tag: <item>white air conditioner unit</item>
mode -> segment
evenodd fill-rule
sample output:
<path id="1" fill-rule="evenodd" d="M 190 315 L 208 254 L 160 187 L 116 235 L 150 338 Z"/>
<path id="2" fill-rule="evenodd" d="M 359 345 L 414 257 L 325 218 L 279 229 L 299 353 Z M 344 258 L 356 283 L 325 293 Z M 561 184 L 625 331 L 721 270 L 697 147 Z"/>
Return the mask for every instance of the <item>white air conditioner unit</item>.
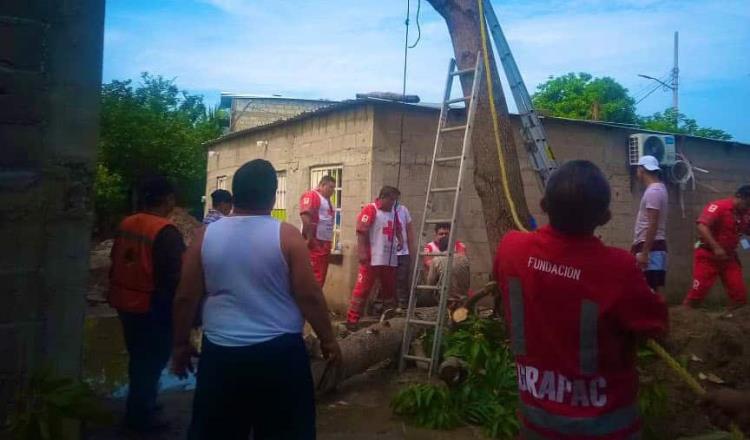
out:
<path id="1" fill-rule="evenodd" d="M 667 135 L 647 133 L 638 133 L 630 136 L 629 141 L 629 161 L 630 165 L 637 165 L 640 158 L 645 155 L 649 155 L 653 156 L 659 161 L 660 165 L 671 166 L 675 164 L 676 160 L 675 138 L 671 135 Z"/>

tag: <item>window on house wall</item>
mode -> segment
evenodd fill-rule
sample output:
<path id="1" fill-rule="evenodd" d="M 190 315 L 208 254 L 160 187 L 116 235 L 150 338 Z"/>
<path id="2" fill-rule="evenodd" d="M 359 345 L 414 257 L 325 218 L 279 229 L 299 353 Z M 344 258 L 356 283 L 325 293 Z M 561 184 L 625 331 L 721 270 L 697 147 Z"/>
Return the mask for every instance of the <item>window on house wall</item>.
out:
<path id="1" fill-rule="evenodd" d="M 286 208 L 286 171 L 282 171 L 277 173 L 278 186 L 276 192 L 276 198 L 274 207 L 272 211 L 272 217 L 281 221 L 286 221 L 287 217 Z"/>
<path id="2" fill-rule="evenodd" d="M 227 188 L 227 178 L 226 174 L 221 176 L 217 176 L 216 179 L 216 189 L 221 189 L 226 190 Z"/>
<path id="3" fill-rule="evenodd" d="M 311 178 L 310 188 L 316 188 L 322 177 L 326 175 L 333 177 L 336 181 L 336 188 L 331 200 L 335 213 L 334 234 L 332 244 L 332 253 L 341 253 L 342 250 L 340 238 L 341 234 L 342 204 L 342 186 L 343 182 L 342 178 L 343 166 L 327 166 L 325 167 L 319 167 L 311 168 L 310 176 Z"/>

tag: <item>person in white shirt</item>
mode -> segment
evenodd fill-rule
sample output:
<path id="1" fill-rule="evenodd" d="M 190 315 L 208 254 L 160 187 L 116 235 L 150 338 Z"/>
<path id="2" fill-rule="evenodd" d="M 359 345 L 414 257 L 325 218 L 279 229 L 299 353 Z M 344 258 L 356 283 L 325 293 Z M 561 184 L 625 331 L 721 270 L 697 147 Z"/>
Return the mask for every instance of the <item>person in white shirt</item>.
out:
<path id="1" fill-rule="evenodd" d="M 320 340 L 323 355 L 336 366 L 341 356 L 321 288 L 314 278 L 305 241 L 298 228 L 271 218 L 277 186 L 276 172 L 270 162 L 256 158 L 240 167 L 233 178 L 234 210 L 232 214 L 198 232 L 185 255 L 181 279 L 174 302 L 173 373 L 183 378 L 192 370 L 189 334 L 201 298 L 206 291 L 203 315 L 204 336 L 198 370 L 190 434 L 190 439 L 247 439 L 252 431 L 255 439 L 315 439 L 315 414 L 314 391 L 309 358 L 302 337 L 304 321 L 308 321 Z"/>
<path id="2" fill-rule="evenodd" d="M 666 186 L 660 180 L 660 169 L 658 161 L 654 156 L 646 155 L 639 159 L 637 171 L 637 178 L 645 188 L 640 204 L 634 228 L 634 238 L 631 250 L 644 273 L 649 285 L 656 292 L 665 285 L 667 258 L 666 233 L 668 202 L 668 192 Z"/>

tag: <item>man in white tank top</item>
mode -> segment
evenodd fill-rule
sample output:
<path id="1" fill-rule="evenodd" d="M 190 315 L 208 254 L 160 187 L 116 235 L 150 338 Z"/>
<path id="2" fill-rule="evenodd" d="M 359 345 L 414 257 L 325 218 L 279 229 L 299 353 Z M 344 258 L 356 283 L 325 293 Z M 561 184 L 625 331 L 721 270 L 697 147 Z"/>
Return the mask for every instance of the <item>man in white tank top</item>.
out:
<path id="1" fill-rule="evenodd" d="M 302 338 L 304 320 L 309 321 L 320 340 L 322 352 L 329 362 L 338 363 L 341 353 L 333 333 L 325 300 L 311 269 L 306 243 L 296 227 L 273 219 L 270 215 L 275 199 L 277 179 L 273 166 L 265 160 L 256 159 L 243 165 L 233 177 L 234 213 L 197 233 L 185 255 L 182 274 L 174 304 L 174 324 L 173 373 L 183 378 L 191 371 L 189 333 L 201 298 L 206 291 L 203 315 L 204 336 L 198 370 L 189 438 L 193 440 L 212 439 L 247 439 L 252 431 L 255 439 L 315 439 L 315 416 L 314 393 L 309 360 Z"/>
<path id="2" fill-rule="evenodd" d="M 302 235 L 307 241 L 311 264 L 315 277 L 321 287 L 325 284 L 329 256 L 331 252 L 335 218 L 335 210 L 330 198 L 334 193 L 337 181 L 332 177 L 327 175 L 322 177 L 317 188 L 304 193 L 300 199 L 300 215 L 302 223 Z"/>
<path id="3" fill-rule="evenodd" d="M 384 186 L 375 202 L 366 205 L 358 216 L 357 228 L 359 268 L 357 280 L 353 291 L 346 324 L 350 330 L 355 329 L 376 279 L 380 281 L 380 289 L 381 299 L 388 302 L 394 302 L 396 278 L 396 269 L 398 265 L 397 252 L 404 246 L 401 231 L 401 226 L 395 213 L 394 206 L 400 194 L 399 190 L 390 186 Z"/>

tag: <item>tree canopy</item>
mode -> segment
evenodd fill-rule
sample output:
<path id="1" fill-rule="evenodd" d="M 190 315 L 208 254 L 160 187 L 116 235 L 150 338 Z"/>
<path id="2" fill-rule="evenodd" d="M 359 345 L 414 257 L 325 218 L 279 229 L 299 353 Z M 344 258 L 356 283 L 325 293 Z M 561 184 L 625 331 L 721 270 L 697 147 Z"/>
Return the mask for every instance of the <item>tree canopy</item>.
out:
<path id="1" fill-rule="evenodd" d="M 628 95 L 628 90 L 610 77 L 596 78 L 587 73 L 569 73 L 559 77 L 553 77 L 537 87 L 537 91 L 533 97 L 533 104 L 540 113 L 555 116 L 577 119 L 597 120 L 622 123 L 636 123 L 635 100 Z"/>
<path id="2" fill-rule="evenodd" d="M 652 130 L 691 135 L 722 140 L 732 140 L 732 135 L 720 129 L 699 127 L 695 119 L 688 118 L 684 113 L 677 113 L 677 117 L 675 117 L 675 110 L 670 107 L 662 113 L 658 112 L 650 116 L 642 117 L 640 125 L 644 128 Z"/>
<path id="3" fill-rule="evenodd" d="M 552 77 L 537 87 L 537 91 L 532 98 L 535 108 L 542 114 L 568 118 L 634 124 L 646 129 L 725 140 L 733 139 L 731 135 L 723 130 L 698 126 L 696 121 L 681 113 L 676 116 L 672 108 L 642 118 L 636 114 L 636 100 L 628 94 L 628 90 L 610 77 L 596 78 L 587 73 L 569 73 L 559 77 Z"/>
<path id="4" fill-rule="evenodd" d="M 206 171 L 206 153 L 201 143 L 221 135 L 224 115 L 206 107 L 202 95 L 193 95 L 177 87 L 174 80 L 143 73 L 140 82 L 135 84 L 130 80 L 115 80 L 102 86 L 102 101 L 99 149 L 99 155 L 96 173 L 96 210 L 100 224 L 113 221 L 131 210 L 130 195 L 141 178 L 158 174 L 170 178 L 177 187 L 182 204 L 196 211 L 201 209 L 201 196 L 204 192 Z"/>

